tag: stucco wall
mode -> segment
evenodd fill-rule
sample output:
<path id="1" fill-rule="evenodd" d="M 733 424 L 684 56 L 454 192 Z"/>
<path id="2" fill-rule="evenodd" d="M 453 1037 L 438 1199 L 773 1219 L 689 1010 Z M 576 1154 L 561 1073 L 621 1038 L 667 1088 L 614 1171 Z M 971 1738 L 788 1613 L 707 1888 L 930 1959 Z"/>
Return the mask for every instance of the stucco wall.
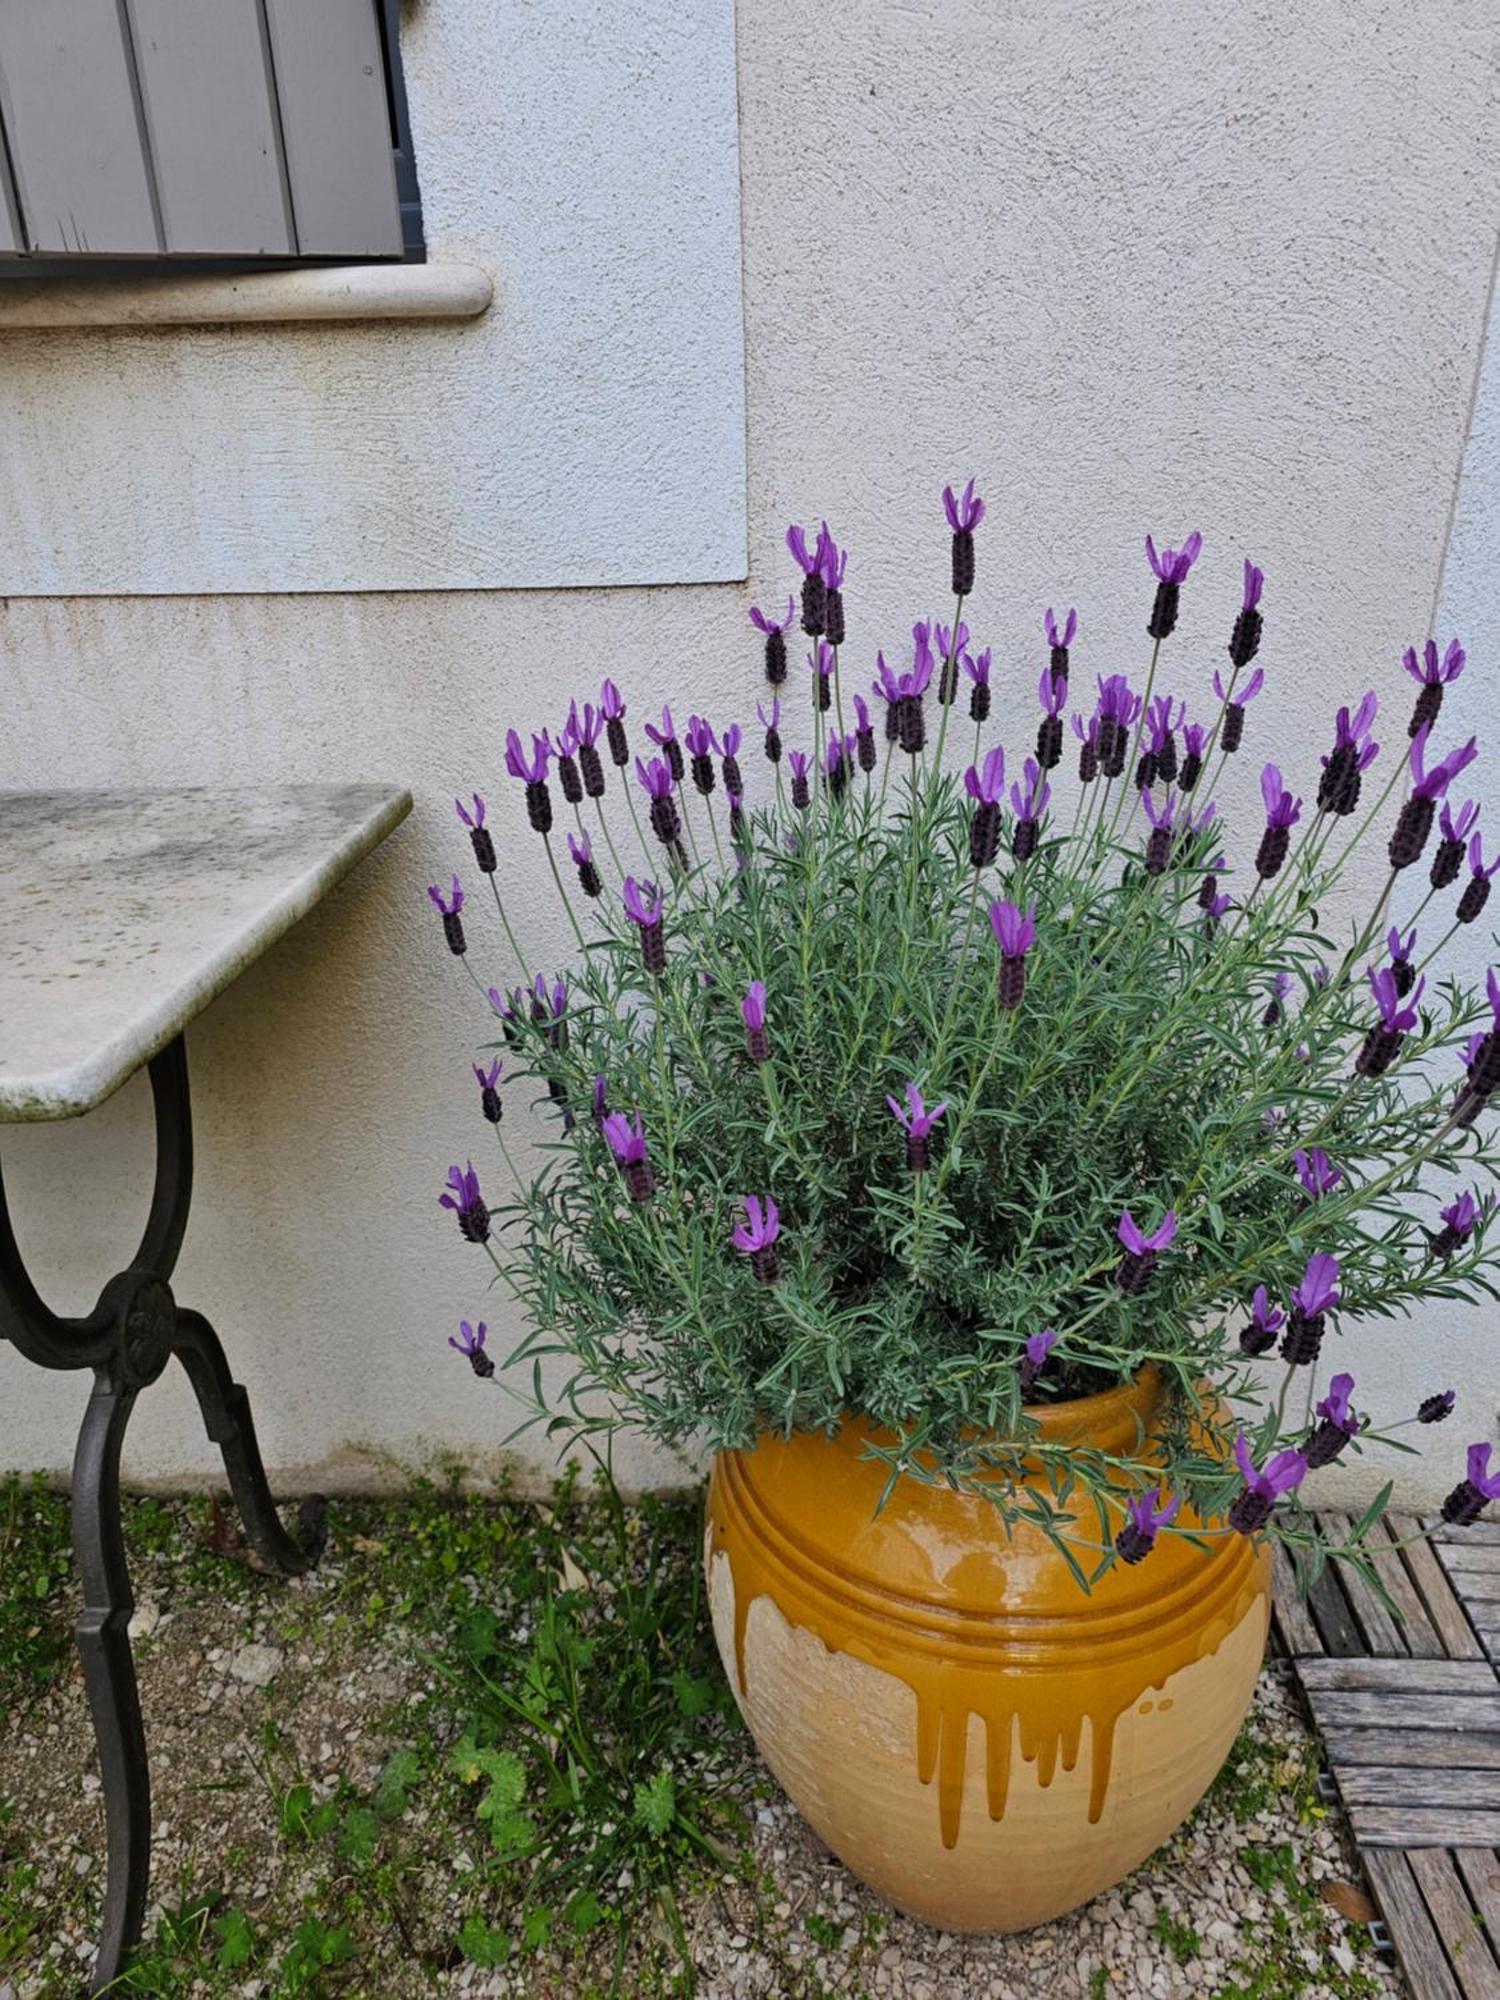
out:
<path id="1" fill-rule="evenodd" d="M 753 595 L 785 595 L 784 521 L 826 512 L 852 546 L 849 629 L 856 660 L 940 602 L 946 560 L 937 489 L 974 469 L 990 499 L 974 622 L 999 659 L 998 728 L 1014 742 L 1030 717 L 1043 605 L 1080 604 L 1079 676 L 1140 664 L 1148 590 L 1139 537 L 1203 528 L 1207 546 L 1171 656 L 1180 684 L 1202 687 L 1221 652 L 1242 553 L 1267 569 L 1269 697 L 1253 744 L 1310 773 L 1330 705 L 1373 683 L 1404 712 L 1399 650 L 1429 631 L 1474 382 L 1497 219 L 1496 27 L 1484 0 L 1340 9 L 1242 5 L 1113 7 L 740 0 L 739 38 Z M 418 811 L 390 847 L 201 1020 L 189 1043 L 198 1081 L 201 1190 L 179 1288 L 218 1318 L 256 1395 L 268 1461 L 290 1481 L 379 1476 L 377 1452 L 421 1459 L 442 1443 L 483 1458 L 510 1420 L 442 1345 L 460 1310 L 506 1322 L 434 1201 L 448 1160 L 479 1143 L 467 1043 L 482 1031 L 467 983 L 439 947 L 421 887 L 465 858 L 449 801 L 471 784 L 503 793 L 497 750 L 506 724 L 549 721 L 609 671 L 637 696 L 747 715 L 759 668 L 737 586 L 565 592 L 11 602 L 0 615 L 6 699 L 0 782 L 383 776 L 411 783 Z M 77 1129 L 25 1131 L 6 1150 L 29 1240 L 65 1302 L 127 1246 L 139 1209 L 116 1189 L 144 1160 L 144 1095 L 134 1088 Z M 0 1464 L 64 1464 L 83 1385 L 41 1378 L 0 1349 Z M 444 69 L 414 61 L 409 85 L 430 213 L 440 218 L 464 186 L 465 252 L 504 265 L 506 244 L 486 241 L 482 133 L 458 154 L 424 143 Z M 130 1450 L 137 1476 L 181 1479 L 212 1464 L 180 1387 L 144 1398 Z M 1481 708 L 1500 690 L 1494 589 L 1478 552 L 1468 561 L 1476 662 L 1465 688 Z M 531 952 L 563 954 L 539 853 L 520 843 L 514 895 Z M 1371 1341 L 1393 1399 L 1430 1384 L 1428 1335 L 1397 1329 Z M 1466 1375 L 1489 1374 L 1483 1319 L 1450 1315 Z M 469 59 L 505 63 L 495 10 Z M 1494 500 L 1474 515 L 1493 548 Z"/>

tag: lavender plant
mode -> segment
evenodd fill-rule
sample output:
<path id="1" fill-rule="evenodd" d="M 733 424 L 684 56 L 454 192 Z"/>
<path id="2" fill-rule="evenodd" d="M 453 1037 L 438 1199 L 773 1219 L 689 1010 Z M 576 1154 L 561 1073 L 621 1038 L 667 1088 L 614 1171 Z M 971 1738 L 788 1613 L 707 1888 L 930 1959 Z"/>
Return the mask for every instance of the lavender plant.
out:
<path id="1" fill-rule="evenodd" d="M 1311 1573 L 1330 1553 L 1310 1514 L 1309 1472 L 1357 1453 L 1409 1450 L 1405 1427 L 1445 1421 L 1455 1393 L 1436 1386 L 1414 1412 L 1366 1409 L 1357 1392 L 1360 1329 L 1446 1299 L 1492 1296 L 1493 1095 L 1500 1084 L 1500 976 L 1476 993 L 1440 970 L 1444 946 L 1482 913 L 1491 883 L 1473 803 L 1451 796 L 1476 747 L 1443 740 L 1442 695 L 1465 665 L 1458 643 L 1404 656 L 1419 693 L 1398 747 L 1380 744 L 1377 695 L 1338 712 L 1318 763 L 1262 769 L 1263 821 L 1230 828 L 1215 793 L 1261 713 L 1264 573 L 1247 560 L 1223 670 L 1180 693 L 1159 688 L 1202 541 L 1146 551 L 1153 579 L 1145 677 L 1073 675 L 1079 615 L 1045 612 L 1036 716 L 1022 759 L 988 739 L 992 654 L 975 649 L 968 624 L 984 500 L 946 491 L 954 612 L 913 626 L 909 666 L 876 653 L 873 681 L 850 688 L 843 552 L 825 527 L 786 537 L 801 583 L 781 614 L 751 609 L 769 688 L 756 735 L 663 711 L 643 728 L 612 681 L 558 735 L 509 736 L 506 760 L 581 947 L 565 975 L 532 974 L 506 915 L 484 800 L 458 805 L 522 983 L 488 988 L 471 961 L 460 881 L 432 894 L 448 944 L 500 1026 L 475 1072 L 497 1166 L 454 1165 L 441 1201 L 530 1322 L 501 1372 L 467 1323 L 455 1344 L 484 1380 L 530 1380 L 527 1420 L 579 1437 L 628 1419 L 668 1445 L 725 1449 L 862 1413 L 880 1427 L 890 1479 L 948 1480 L 1051 1535 L 1083 1582 L 1174 1533 L 1278 1534 Z M 1040 1436 L 1033 1410 L 1133 1380 L 1150 1368 L 1165 1386 L 1158 1429 L 1119 1453 Z M 1325 915 L 1373 842 L 1386 843 L 1379 888 L 1345 930 Z M 1442 1513 L 1467 1522 L 1500 1490 L 1477 1444 Z M 520 1173 L 506 1143 L 503 1100 L 539 1120 L 540 1171 Z M 571 895 L 552 853 L 552 775 L 573 817 Z M 799 607 L 807 654 L 800 695 L 786 644 Z M 1385 787 L 1357 820 L 1369 774 L 1384 763 Z M 560 1387 L 544 1392 L 542 1363 L 563 1363 Z M 783 747 L 796 714 L 806 747 Z"/>

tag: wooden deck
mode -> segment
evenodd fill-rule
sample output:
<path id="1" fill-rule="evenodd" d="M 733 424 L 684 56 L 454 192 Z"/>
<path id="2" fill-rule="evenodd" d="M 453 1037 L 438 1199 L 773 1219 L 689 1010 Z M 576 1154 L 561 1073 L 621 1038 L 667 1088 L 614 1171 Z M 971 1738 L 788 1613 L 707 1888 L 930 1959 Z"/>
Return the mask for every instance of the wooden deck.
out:
<path id="1" fill-rule="evenodd" d="M 1375 1567 L 1405 1617 L 1398 1623 L 1359 1575 L 1332 1564 L 1305 1602 L 1297 1595 L 1288 1566 L 1278 1551 L 1277 1640 L 1298 1681 L 1319 1735 L 1392 1945 L 1419 2000 L 1500 2000 L 1500 1624 L 1500 1523 L 1441 1531 L 1435 1545 L 1395 1546 L 1422 1531 L 1421 1521 L 1389 1514 L 1376 1528 Z M 1337 1539 L 1349 1531 L 1343 1516 L 1322 1514 L 1322 1525 Z"/>

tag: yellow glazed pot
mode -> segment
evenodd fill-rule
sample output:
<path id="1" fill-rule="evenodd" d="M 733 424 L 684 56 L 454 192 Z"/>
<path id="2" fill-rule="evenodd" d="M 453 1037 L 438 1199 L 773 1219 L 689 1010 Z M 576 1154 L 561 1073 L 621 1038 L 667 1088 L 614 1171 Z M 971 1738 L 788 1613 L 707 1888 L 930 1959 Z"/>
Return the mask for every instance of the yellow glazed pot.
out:
<path id="1" fill-rule="evenodd" d="M 1206 1551 L 1168 1534 L 1140 1566 L 1118 1565 L 1086 1596 L 1049 1540 L 1022 1524 L 1009 1536 L 986 1500 L 903 1478 L 877 1516 L 887 1468 L 860 1456 L 872 1427 L 852 1417 L 835 1438 L 805 1434 L 718 1456 L 710 1485 L 706 1567 L 717 1642 L 742 1712 L 766 1762 L 812 1828 L 853 1871 L 899 1908 L 939 1929 L 1012 1932 L 1051 1919 L 1117 1882 L 1173 1833 L 1218 1772 L 1247 1709 L 1263 1654 L 1269 1614 L 1270 1554 L 1237 1535 L 1213 1535 Z M 1130 1453 L 1151 1421 L 1160 1387 L 1149 1374 L 1135 1385 L 1032 1412 L 1049 1440 Z M 1079 1547 L 1086 1570 L 1098 1553 Z"/>

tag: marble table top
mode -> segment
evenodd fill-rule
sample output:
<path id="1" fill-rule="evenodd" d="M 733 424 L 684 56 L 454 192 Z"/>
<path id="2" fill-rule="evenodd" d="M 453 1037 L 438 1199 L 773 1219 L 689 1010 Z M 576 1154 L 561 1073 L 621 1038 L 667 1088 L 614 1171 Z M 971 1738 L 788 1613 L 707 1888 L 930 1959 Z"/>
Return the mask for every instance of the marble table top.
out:
<path id="1" fill-rule="evenodd" d="M 82 1114 L 106 1099 L 388 835 L 412 808 L 409 792 L 381 784 L 0 792 L 0 1123 L 58 1119 Z"/>

